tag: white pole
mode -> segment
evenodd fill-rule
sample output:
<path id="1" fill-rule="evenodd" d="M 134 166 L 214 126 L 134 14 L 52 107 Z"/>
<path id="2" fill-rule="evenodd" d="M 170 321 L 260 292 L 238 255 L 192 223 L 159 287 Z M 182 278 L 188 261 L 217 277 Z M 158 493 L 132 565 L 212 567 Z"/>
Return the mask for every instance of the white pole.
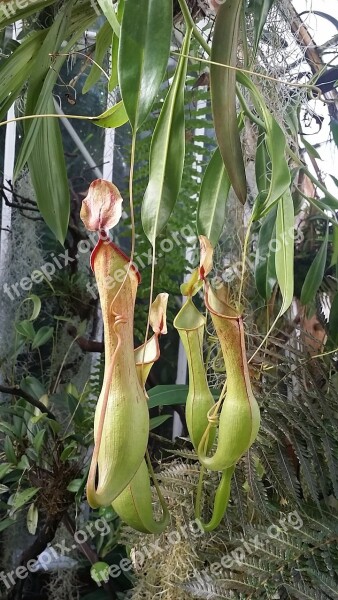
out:
<path id="1" fill-rule="evenodd" d="M 113 182 L 114 172 L 114 158 L 115 136 L 115 128 L 106 128 L 105 131 L 104 152 L 103 155 L 103 179 Z M 116 100 L 116 94 L 108 94 L 107 109 L 110 101 L 113 97 L 114 102 L 111 103 L 114 104 Z"/>
<path id="2" fill-rule="evenodd" d="M 10 245 L 10 240 L 12 220 L 12 208 L 3 201 L 1 211 L 0 251 L 0 290 L 3 290 L 4 280 L 6 276 L 7 262 L 7 258 Z M 13 177 L 15 162 L 16 134 L 16 121 L 6 124 L 3 171 L 4 173 L 3 180 L 3 184 L 6 185 L 7 181 L 13 181 Z M 22 30 L 22 21 L 18 21 L 13 27 L 12 34 L 12 39 L 15 40 Z M 11 120 L 15 118 L 15 109 L 13 104 L 10 108 L 7 114 L 7 120 Z M 11 202 L 13 197 L 12 192 L 6 192 L 7 199 Z M 2 381 L 2 375 L 0 375 L 0 381 Z"/>
<path id="3" fill-rule="evenodd" d="M 12 181 L 15 161 L 16 131 L 16 122 L 7 123 L 6 130 L 4 156 L 4 170 L 3 185 L 6 186 L 8 181 Z M 1 220 L 1 233 L 0 258 L 1 280 L 3 275 L 3 271 L 5 267 L 5 262 L 8 250 L 10 238 L 11 221 L 12 213 L 12 208 L 3 201 L 2 205 Z M 15 116 L 14 106 L 11 106 L 7 114 L 7 120 L 12 120 Z M 6 192 L 7 199 L 11 202 L 13 198 L 12 194 L 10 191 Z"/>
<path id="4" fill-rule="evenodd" d="M 56 100 L 54 100 L 54 103 L 56 111 L 61 117 L 61 121 L 67 131 L 81 153 L 83 157 L 89 166 L 92 170 L 97 179 L 102 179 L 102 172 L 97 166 L 91 155 L 83 143 L 81 139 L 70 122 L 67 117 L 63 116 L 64 114 L 63 110 L 60 107 Z"/>
<path id="5" fill-rule="evenodd" d="M 105 137 L 103 153 L 102 179 L 113 182 L 114 153 L 115 135 L 115 129 L 107 128 L 105 131 Z M 103 339 L 103 322 L 101 309 L 99 305 L 97 307 L 97 314 L 96 339 Z M 93 353 L 91 362 L 92 366 L 98 363 L 100 359 L 100 353 Z M 116 100 L 116 94 L 107 94 L 107 103 L 106 108 L 108 108 L 111 100 Z M 109 60 L 111 68 L 111 54 Z"/>
<path id="6" fill-rule="evenodd" d="M 3 201 L 2 205 L 1 216 L 0 254 L 0 287 L 2 290 L 2 283 L 5 272 L 6 266 L 5 262 L 9 247 L 12 216 L 12 208 Z M 13 177 L 15 161 L 16 135 L 16 122 L 7 123 L 6 127 L 4 156 L 4 161 L 3 172 L 4 170 L 3 184 L 6 185 L 7 181 L 12 181 Z M 15 41 L 22 30 L 22 22 L 18 21 L 13 27 L 12 38 Z M 13 103 L 7 114 L 7 120 L 11 120 L 15 118 L 15 108 Z M 11 203 L 12 200 L 12 192 L 6 192 L 6 196 Z"/>

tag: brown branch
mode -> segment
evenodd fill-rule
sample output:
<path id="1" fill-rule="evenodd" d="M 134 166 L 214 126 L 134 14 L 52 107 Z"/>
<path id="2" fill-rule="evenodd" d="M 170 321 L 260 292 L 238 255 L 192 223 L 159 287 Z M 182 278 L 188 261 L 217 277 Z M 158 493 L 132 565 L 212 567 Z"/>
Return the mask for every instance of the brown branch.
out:
<path id="1" fill-rule="evenodd" d="M 18 203 L 9 201 L 4 193 L 2 191 L 1 195 L 6 205 L 7 206 L 13 208 L 18 208 L 19 210 L 26 211 L 39 212 L 39 210 L 38 208 L 30 207 L 25 207 Z"/>
<path id="2" fill-rule="evenodd" d="M 338 43 L 338 34 L 336 34 L 326 42 L 317 47 L 319 48 L 318 49 L 321 54 L 326 50 L 332 49 L 332 47 L 337 45 Z"/>
<path id="3" fill-rule="evenodd" d="M 291 26 L 291 30 L 299 46 L 305 50 L 305 57 L 314 75 L 326 67 L 322 60 L 316 44 L 308 29 L 290 2 L 288 4 L 288 9 L 292 15 Z"/>
<path id="4" fill-rule="evenodd" d="M 0 384 L 0 392 L 6 394 L 14 396 L 18 396 L 24 399 L 33 406 L 38 409 L 43 413 L 47 414 L 49 418 L 56 421 L 56 417 L 43 403 L 36 399 L 28 393 L 24 391 L 17 386 L 13 387 L 7 387 Z"/>
<path id="5" fill-rule="evenodd" d="M 78 544 L 79 551 L 80 550 L 92 565 L 100 560 L 99 556 L 87 542 L 82 542 Z M 67 512 L 63 515 L 63 521 L 66 528 L 73 538 L 76 532 L 76 528 L 75 524 Z M 110 579 L 107 583 L 103 583 L 103 587 L 111 600 L 115 600 L 116 596 L 115 589 Z"/>
<path id="6" fill-rule="evenodd" d="M 93 352 L 102 353 L 104 350 L 104 346 L 103 342 L 93 341 L 95 340 L 89 340 L 83 336 L 81 336 L 76 339 L 76 342 L 79 346 L 84 352 Z M 70 324 L 67 328 L 67 332 L 73 337 L 76 338 L 77 332 L 76 328 Z"/>
<path id="7" fill-rule="evenodd" d="M 30 204 L 35 207 L 36 207 L 36 202 L 27 197 L 23 196 L 16 191 L 15 190 L 11 180 L 6 180 L 6 181 L 8 185 L 2 184 L 0 187 L 3 191 L 11 193 L 15 198 L 20 200 L 25 203 Z"/>
<path id="8" fill-rule="evenodd" d="M 318 74 L 326 69 L 327 65 L 322 59 L 319 46 L 316 43 L 305 24 L 302 20 L 293 6 L 291 0 L 288 1 L 287 8 L 291 15 L 291 30 L 298 45 L 305 50 L 305 58 L 311 70 L 314 75 Z M 337 106 L 338 94 L 334 89 L 333 91 L 324 94 L 324 96 L 328 101 L 328 109 L 331 119 L 338 119 L 338 111 Z"/>

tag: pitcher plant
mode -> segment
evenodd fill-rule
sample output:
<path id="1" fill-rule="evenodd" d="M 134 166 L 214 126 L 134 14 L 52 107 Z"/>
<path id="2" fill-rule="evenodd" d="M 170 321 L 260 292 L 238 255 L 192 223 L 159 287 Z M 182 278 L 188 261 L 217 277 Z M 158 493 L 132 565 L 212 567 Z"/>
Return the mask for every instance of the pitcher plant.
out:
<path id="1" fill-rule="evenodd" d="M 112 505 L 117 514 L 129 525 L 143 533 L 161 533 L 169 521 L 169 513 L 155 476 L 147 450 L 149 430 L 149 415 L 145 385 L 152 366 L 160 357 L 159 337 L 167 332 L 166 313 L 168 294 L 158 294 L 149 311 L 149 324 L 153 330 L 153 336 L 135 350 L 133 337 L 135 300 L 140 278 L 139 272 L 124 253 L 108 238 L 108 233 L 120 220 L 122 209 L 122 199 L 118 190 L 112 183 L 97 179 L 91 185 L 81 210 L 81 217 L 87 229 L 99 232 L 99 239 L 91 255 L 91 264 L 96 279 L 101 305 L 104 328 L 105 366 L 102 389 L 97 404 L 94 423 L 94 447 L 87 485 L 87 500 L 93 508 Z M 220 523 L 229 502 L 232 476 L 237 463 L 256 439 L 260 423 L 259 409 L 251 387 L 246 352 L 242 313 L 229 303 L 225 286 L 221 285 L 214 289 L 207 278 L 213 267 L 213 249 L 207 237 L 200 236 L 200 265 L 180 288 L 186 298 L 173 323 L 179 334 L 187 357 L 189 382 L 185 413 L 188 431 L 201 467 L 194 512 L 206 531 L 212 531 Z M 226 377 L 222 391 L 216 403 L 209 387 L 203 353 L 203 345 L 208 314 L 211 318 L 224 360 Z M 208 469 L 220 472 L 220 481 L 215 496 L 212 516 L 208 524 L 201 521 L 201 508 L 203 481 Z M 153 517 L 151 476 L 162 510 L 162 516 L 158 521 Z M 205 317 L 198 309 L 191 298 L 204 288 Z"/>
<path id="2" fill-rule="evenodd" d="M 145 390 L 139 379 L 134 358 L 134 310 L 137 288 L 140 281 L 140 275 L 128 258 L 108 237 L 108 230 L 117 224 L 121 216 L 121 205 L 122 201 L 119 191 L 112 183 L 102 180 L 96 180 L 91 184 L 88 195 L 83 202 L 81 217 L 86 228 L 91 231 L 96 230 L 101 234 L 91 256 L 91 266 L 95 274 L 101 306 L 104 330 L 105 364 L 103 384 L 95 412 L 94 429 L 94 449 L 87 484 L 87 496 L 89 504 L 94 508 L 100 506 L 108 506 L 124 489 L 138 470 L 145 454 L 149 431 L 149 415 Z"/>

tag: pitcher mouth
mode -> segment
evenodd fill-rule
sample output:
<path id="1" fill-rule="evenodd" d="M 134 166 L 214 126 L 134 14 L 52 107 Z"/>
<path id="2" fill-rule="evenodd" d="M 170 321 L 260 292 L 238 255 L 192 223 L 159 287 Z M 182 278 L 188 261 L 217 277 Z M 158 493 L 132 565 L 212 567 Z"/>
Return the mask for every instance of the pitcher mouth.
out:
<path id="1" fill-rule="evenodd" d="M 174 327 L 178 330 L 192 331 L 197 329 L 205 325 L 205 317 L 201 314 L 192 301 L 191 297 L 189 297 L 184 304 L 175 318 L 173 323 Z"/>
<path id="2" fill-rule="evenodd" d="M 103 238 L 100 234 L 98 241 L 93 250 L 90 257 L 90 265 L 93 272 L 94 272 L 94 265 L 96 256 L 98 252 L 102 245 L 108 245 L 126 261 L 126 263 L 130 263 L 130 258 L 111 240 L 105 235 Z M 136 275 L 138 280 L 138 284 L 140 284 L 142 279 L 139 271 L 135 263 L 131 263 L 131 267 L 130 268 L 134 271 Z"/>
<path id="3" fill-rule="evenodd" d="M 207 310 L 211 313 L 217 316 L 230 319 L 237 320 L 241 319 L 242 315 L 226 302 L 225 299 L 219 297 L 219 294 L 216 293 L 207 281 L 205 284 L 205 293 L 204 297 Z"/>

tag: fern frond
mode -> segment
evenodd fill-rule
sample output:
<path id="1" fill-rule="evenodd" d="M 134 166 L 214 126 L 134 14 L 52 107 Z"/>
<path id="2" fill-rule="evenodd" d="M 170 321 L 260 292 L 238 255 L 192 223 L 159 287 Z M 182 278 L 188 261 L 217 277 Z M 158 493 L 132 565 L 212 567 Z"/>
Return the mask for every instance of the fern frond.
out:
<path id="1" fill-rule="evenodd" d="M 247 453 L 245 460 L 245 471 L 247 476 L 247 480 L 250 492 L 249 493 L 250 501 L 253 507 L 253 511 L 257 511 L 263 515 L 269 522 L 271 519 L 271 505 L 268 498 L 267 491 L 263 483 L 261 478 L 257 472 L 256 464 L 255 463 L 254 450 L 251 448 Z"/>
<path id="2" fill-rule="evenodd" d="M 285 589 L 292 595 L 289 597 L 299 600 L 325 600 L 332 599 L 321 591 L 313 588 L 305 583 L 301 582 L 301 583 L 288 584 L 284 584 Z"/>

